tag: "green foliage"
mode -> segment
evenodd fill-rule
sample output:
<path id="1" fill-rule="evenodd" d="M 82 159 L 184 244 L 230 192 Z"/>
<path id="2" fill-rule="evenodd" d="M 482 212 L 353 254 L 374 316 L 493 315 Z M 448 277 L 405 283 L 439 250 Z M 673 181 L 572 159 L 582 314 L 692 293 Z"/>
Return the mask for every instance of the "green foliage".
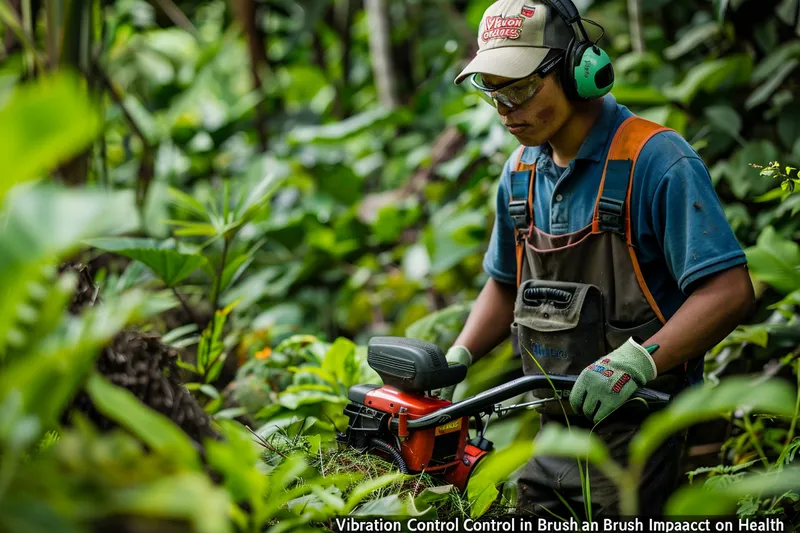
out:
<path id="1" fill-rule="evenodd" d="M 736 55 L 713 61 L 705 62 L 692 68 L 686 75 L 681 83 L 664 91 L 665 95 L 672 100 L 685 104 L 690 103 L 700 91 L 712 92 L 718 90 L 725 90 L 740 85 L 746 84 L 750 79 L 753 67 L 753 62 L 751 57 L 747 55 Z"/>
<path id="2" fill-rule="evenodd" d="M 328 453 L 352 384 L 380 382 L 365 360 L 365 341 L 374 334 L 404 334 L 450 347 L 484 281 L 481 262 L 494 216 L 494 196 L 501 167 L 517 143 L 473 93 L 453 85 L 488 1 L 396 3 L 389 12 L 400 107 L 385 109 L 375 88 L 367 16 L 357 3 L 269 6 L 212 0 L 193 4 L 137 2 L 24 3 L 31 19 L 0 3 L 5 28 L 0 93 L 0 198 L 3 202 L 0 256 L 0 529 L 80 531 L 124 517 L 142 527 L 166 519 L 199 531 L 286 531 L 327 525 L 334 516 L 440 517 L 438 506 L 455 498 L 450 487 L 410 488 L 394 473 L 327 472 L 315 456 Z M 708 478 L 674 495 L 669 512 L 736 511 L 741 517 L 775 514 L 796 504 L 797 495 L 785 484 L 797 453 L 798 396 L 781 381 L 730 379 L 729 372 L 758 372 L 768 360 L 767 376 L 797 374 L 798 226 L 800 163 L 799 40 L 785 13 L 745 1 L 642 3 L 644 52 L 632 52 L 625 2 L 591 2 L 586 15 L 604 25 L 618 77 L 613 94 L 636 113 L 679 131 L 708 164 L 726 213 L 745 249 L 761 302 L 752 322 L 739 328 L 707 355 L 708 384 L 679 396 L 668 409 L 653 416 L 632 446 L 633 469 L 621 470 L 589 433 L 550 426 L 540 435 L 534 452 L 576 456 L 602 467 L 618 484 L 628 507 L 638 465 L 670 431 L 724 415 L 734 431 L 720 459 L 737 463 L 696 473 Z M 171 423 L 92 371 L 97 353 L 120 328 L 133 320 L 182 351 L 182 368 L 195 374 L 187 385 L 215 417 L 222 439 L 193 444 Z M 534 416 L 492 422 L 498 451 L 473 479 L 459 515 L 485 516 L 501 494 L 497 487 L 530 455 L 530 438 L 539 426 Z M 66 312 L 76 279 L 55 273 L 60 261 L 78 256 L 98 265 L 98 305 L 72 316 Z M 72 429 L 58 427 L 61 412 L 81 387 L 87 387 L 97 408 L 126 430 L 100 435 L 79 418 Z M 504 379 L 518 364 L 507 343 L 474 366 L 459 393 L 469 396 Z M 309 442 L 309 448 L 265 464 L 252 434 L 232 417 L 254 426 L 259 437 Z M 163 312 L 155 292 L 141 294 L 154 275 L 183 305 Z M 255 8 L 249 18 L 269 39 L 235 21 L 237 5 Z M 197 445 L 220 483 L 199 470 Z M 51 175 L 80 188 L 35 182 Z M 79 79 L 58 69 L 66 64 L 84 73 Z M 135 261 L 119 273 L 121 256 Z"/>
<path id="3" fill-rule="evenodd" d="M 18 85 L 0 110 L 0 186 L 0 202 L 12 186 L 18 182 L 38 179 L 41 174 L 66 161 L 68 157 L 75 155 L 97 136 L 102 126 L 101 116 L 75 74 L 67 71 L 43 78 L 39 82 Z"/>
<path id="4" fill-rule="evenodd" d="M 165 455 L 174 455 L 177 460 L 184 461 L 187 468 L 197 468 L 199 464 L 199 458 L 191 443 L 185 434 L 164 416 L 154 412 L 142 405 L 134 395 L 128 391 L 115 386 L 95 372 L 87 382 L 87 391 L 100 412 L 111 419 L 116 421 L 154 450 Z"/>
<path id="5" fill-rule="evenodd" d="M 140 261 L 150 268 L 164 283 L 168 287 L 173 287 L 185 279 L 198 269 L 208 264 L 207 260 L 203 255 L 181 253 L 175 250 L 164 248 L 164 244 L 150 239 L 142 239 L 126 238 L 106 239 L 93 239 L 86 242 L 92 247 L 115 253 Z"/>
<path id="6" fill-rule="evenodd" d="M 786 295 L 797 289 L 800 285 L 800 247 L 795 242 L 784 239 L 771 227 L 767 227 L 758 238 L 755 246 L 746 250 L 749 267 L 755 278 L 769 284 L 782 294 Z"/>
<path id="7" fill-rule="evenodd" d="M 756 387 L 752 378 L 738 377 L 730 377 L 723 381 L 716 387 L 697 387 L 682 393 L 665 409 L 648 417 L 641 430 L 630 443 L 631 461 L 638 468 L 642 468 L 646 460 L 663 440 L 677 430 L 717 416 L 740 407 L 757 412 L 776 414 L 789 417 L 793 415 L 793 407 L 797 393 L 788 383 L 778 380 L 761 381 Z"/>
<path id="8" fill-rule="evenodd" d="M 702 485 L 683 488 L 673 495 L 667 505 L 667 513 L 672 516 L 709 515 L 727 515 L 736 510 L 740 501 L 754 494 L 758 494 L 766 497 L 775 496 L 782 497 L 797 489 L 798 468 L 794 467 L 780 471 L 743 476 L 722 486 L 717 486 L 710 490 Z M 745 511 L 739 513 L 740 517 L 755 518 L 754 513 Z M 776 515 L 782 511 L 775 508 L 775 503 L 779 500 L 774 500 L 772 508 Z"/>
<path id="9" fill-rule="evenodd" d="M 532 457 L 534 450 L 532 443 L 528 442 L 518 442 L 483 459 L 476 468 L 475 472 L 470 478 L 467 488 L 467 492 L 471 507 L 470 513 L 472 518 L 477 518 L 484 515 L 500 494 L 496 487 L 505 480 L 515 471 L 526 463 Z"/>

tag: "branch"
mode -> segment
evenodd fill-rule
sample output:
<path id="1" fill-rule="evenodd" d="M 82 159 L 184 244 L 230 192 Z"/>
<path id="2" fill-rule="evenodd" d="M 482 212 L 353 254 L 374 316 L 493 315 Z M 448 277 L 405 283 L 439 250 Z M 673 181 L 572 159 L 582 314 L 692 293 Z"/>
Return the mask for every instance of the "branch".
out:
<path id="1" fill-rule="evenodd" d="M 199 41 L 202 40 L 198 31 L 189 19 L 172 0 L 155 0 L 156 3 L 172 21 L 177 26 L 191 34 Z"/>
<path id="2" fill-rule="evenodd" d="M 170 287 L 173 293 L 179 301 L 183 309 L 187 315 L 189 319 L 197 325 L 197 326 L 202 328 L 202 326 L 194 313 L 188 305 L 183 297 L 177 290 L 175 287 Z"/>
<path id="3" fill-rule="evenodd" d="M 127 109 L 123 102 L 123 97 L 105 72 L 99 64 L 95 63 L 95 68 L 97 73 L 100 77 L 102 84 L 106 89 L 115 103 L 119 106 L 126 121 L 133 131 L 136 136 L 139 137 L 145 147 L 149 147 L 150 145 L 149 139 L 145 136 L 130 113 Z"/>

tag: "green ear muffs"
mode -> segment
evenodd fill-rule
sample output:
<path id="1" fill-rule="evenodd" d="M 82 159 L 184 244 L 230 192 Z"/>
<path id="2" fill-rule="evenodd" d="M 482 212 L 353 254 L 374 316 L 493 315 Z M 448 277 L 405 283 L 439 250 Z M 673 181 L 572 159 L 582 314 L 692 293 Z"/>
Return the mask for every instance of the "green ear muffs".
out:
<path id="1" fill-rule="evenodd" d="M 566 59 L 562 73 L 563 87 L 568 98 L 574 100 L 588 100 L 601 97 L 610 92 L 614 83 L 614 73 L 610 58 L 607 53 L 590 40 L 584 27 L 579 13 L 572 0 L 544 0 L 547 4 L 555 10 L 572 32 L 572 38 L 566 52 Z"/>
<path id="2" fill-rule="evenodd" d="M 580 45 L 571 56 L 572 64 L 570 76 L 574 81 L 574 95 L 581 99 L 592 99 L 604 96 L 612 89 L 614 82 L 614 73 L 612 64 L 608 55 L 604 50 L 590 42 L 585 42 Z"/>

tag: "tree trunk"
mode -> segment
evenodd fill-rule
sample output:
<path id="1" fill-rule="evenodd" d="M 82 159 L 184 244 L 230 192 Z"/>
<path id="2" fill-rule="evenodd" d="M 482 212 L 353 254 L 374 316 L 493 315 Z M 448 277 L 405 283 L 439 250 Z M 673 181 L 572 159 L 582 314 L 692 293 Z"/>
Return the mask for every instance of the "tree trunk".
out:
<path id="1" fill-rule="evenodd" d="M 69 3 L 65 13 L 49 13 L 48 20 L 54 23 L 59 22 L 63 28 L 63 39 L 59 58 L 50 58 L 51 68 L 70 68 L 82 73 L 86 81 L 90 93 L 94 92 L 96 88 L 92 58 L 92 49 L 95 43 L 95 21 L 92 15 L 95 4 L 94 0 L 74 0 Z M 73 186 L 85 184 L 89 176 L 92 148 L 90 147 L 59 167 L 58 171 L 64 183 Z M 52 10 L 60 10 L 59 2 L 48 2 L 46 7 Z M 59 32 L 60 28 L 51 28 L 47 29 Z M 50 48 L 54 47 L 56 43 L 50 43 Z"/>
<path id="2" fill-rule="evenodd" d="M 9 56 L 19 48 L 21 48 L 21 45 L 17 39 L 13 31 L 12 32 L 7 26 L 5 29 L 4 45 L 6 52 Z M 21 5 L 20 0 L 7 0 L 7 5 L 16 16 L 18 20 L 22 20 L 21 11 Z"/>
<path id="3" fill-rule="evenodd" d="M 332 26 L 341 40 L 341 75 L 336 84 L 336 97 L 334 102 L 333 115 L 340 120 L 350 117 L 350 90 L 349 77 L 351 68 L 352 24 L 355 11 L 355 0 L 341 0 L 335 3 L 333 10 L 334 14 Z"/>
<path id="4" fill-rule="evenodd" d="M 632 49 L 634 52 L 641 53 L 645 51 L 645 46 L 642 25 L 640 4 L 640 0 L 628 0 L 628 12 Z"/>
<path id="5" fill-rule="evenodd" d="M 248 46 L 250 54 L 251 72 L 254 88 L 262 99 L 255 109 L 256 128 L 259 139 L 260 150 L 266 152 L 268 145 L 267 120 L 263 97 L 262 82 L 260 72 L 261 68 L 269 65 L 266 53 L 266 37 L 261 30 L 257 21 L 257 12 L 254 0 L 231 0 L 231 7 L 240 26 L 247 36 Z"/>
<path id="6" fill-rule="evenodd" d="M 396 94 L 396 78 L 392 61 L 390 39 L 390 27 L 386 0 L 365 0 L 365 7 L 368 19 L 371 59 L 380 102 L 385 107 L 392 109 L 398 106 L 398 100 Z"/>

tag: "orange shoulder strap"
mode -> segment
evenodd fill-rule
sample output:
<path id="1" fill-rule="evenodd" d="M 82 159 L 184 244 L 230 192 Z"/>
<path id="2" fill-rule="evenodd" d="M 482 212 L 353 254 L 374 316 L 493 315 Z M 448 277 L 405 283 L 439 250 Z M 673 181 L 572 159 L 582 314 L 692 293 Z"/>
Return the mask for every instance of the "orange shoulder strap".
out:
<path id="1" fill-rule="evenodd" d="M 665 131 L 674 131 L 658 124 L 636 116 L 632 116 L 625 120 L 618 128 L 613 139 L 607 156 L 595 207 L 592 224 L 592 232 L 614 231 L 625 236 L 631 259 L 639 285 L 650 306 L 663 324 L 665 319 L 644 280 L 632 242 L 631 215 L 631 199 L 634 171 L 639 154 L 645 145 L 655 134 Z"/>
<path id="2" fill-rule="evenodd" d="M 511 177 L 511 190 L 509 206 L 509 212 L 514 223 L 515 240 L 516 244 L 516 280 L 518 289 L 521 283 L 522 267 L 524 253 L 524 241 L 529 231 L 533 216 L 532 200 L 535 177 L 535 164 L 522 163 L 522 157 L 526 148 L 522 147 Z"/>

